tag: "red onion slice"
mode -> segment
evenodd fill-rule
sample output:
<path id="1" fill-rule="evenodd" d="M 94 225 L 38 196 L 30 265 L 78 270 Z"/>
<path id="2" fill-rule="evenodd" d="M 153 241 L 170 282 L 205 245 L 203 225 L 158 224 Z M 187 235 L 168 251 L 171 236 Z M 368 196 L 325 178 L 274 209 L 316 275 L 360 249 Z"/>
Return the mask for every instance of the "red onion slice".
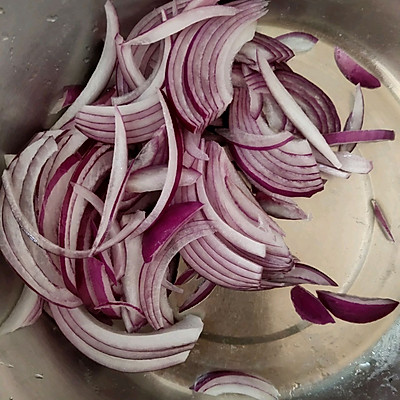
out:
<path id="1" fill-rule="evenodd" d="M 88 83 L 78 97 L 63 115 L 54 125 L 52 129 L 59 129 L 73 118 L 78 111 L 85 105 L 90 103 L 95 100 L 101 93 L 107 84 L 114 69 L 116 58 L 116 51 L 115 38 L 119 30 L 119 23 L 116 11 L 110 0 L 107 0 L 104 7 L 105 9 L 107 22 L 106 35 L 104 46 L 100 59 Z"/>
<path id="2" fill-rule="evenodd" d="M 293 123 L 312 144 L 335 166 L 340 168 L 340 163 L 331 149 L 324 139 L 322 135 L 315 126 L 309 119 L 303 111 L 293 99 L 284 87 L 280 82 L 267 62 L 263 57 L 262 53 L 257 52 L 257 57 L 260 70 L 268 87 L 275 99 L 288 117 Z"/>
<path id="3" fill-rule="evenodd" d="M 271 150 L 282 146 L 295 138 L 290 132 L 283 132 L 275 134 L 269 135 L 256 135 L 242 131 L 238 129 L 228 130 L 220 129 L 216 131 L 218 134 L 226 139 L 231 143 L 243 148 L 253 150 Z"/>
<path id="4" fill-rule="evenodd" d="M 370 142 L 390 140 L 394 140 L 395 135 L 393 130 L 379 129 L 372 130 L 364 130 L 348 131 L 334 132 L 328 133 L 324 135 L 326 142 L 331 146 L 340 144 L 353 143 Z"/>
<path id="5" fill-rule="evenodd" d="M 344 76 L 351 82 L 356 85 L 359 84 L 363 87 L 372 89 L 377 88 L 381 86 L 380 81 L 373 75 L 362 67 L 342 49 L 338 47 L 335 47 L 334 54 L 334 58 L 338 67 Z"/>
<path id="6" fill-rule="evenodd" d="M 128 332 L 135 332 L 148 322 L 140 306 L 139 283 L 140 272 L 143 264 L 144 263 L 142 255 L 142 235 L 134 237 L 128 236 L 125 240 L 127 252 L 127 261 L 124 275 L 121 279 L 124 297 L 127 302 L 137 307 L 140 312 L 130 309 L 126 309 L 122 314 L 123 319 Z M 138 223 L 144 220 L 144 216 L 137 215 L 131 216 L 123 215 L 123 221 L 124 225 L 129 219 L 138 219 Z"/>
<path id="7" fill-rule="evenodd" d="M 202 208 L 203 204 L 199 202 L 187 202 L 183 203 L 176 203 L 166 208 L 154 224 L 144 232 L 143 237 L 142 252 L 143 258 L 146 263 L 150 262 L 157 253 L 172 237 L 184 224 L 192 218 L 194 214 Z"/>
<path id="8" fill-rule="evenodd" d="M 117 106 L 115 109 L 115 124 L 116 128 L 115 135 L 115 142 L 113 155 L 113 159 L 108 187 L 103 210 L 97 234 L 92 247 L 93 253 L 104 240 L 107 233 L 118 211 L 118 207 L 125 189 L 123 184 L 127 182 L 125 178 L 127 172 L 128 164 L 128 150 L 126 136 L 126 132 L 122 118 Z"/>
<path id="9" fill-rule="evenodd" d="M 371 199 L 371 203 L 373 210 L 374 214 L 379 225 L 388 239 L 389 240 L 394 243 L 395 239 L 390 229 L 390 227 L 386 217 L 385 216 L 382 209 L 379 204 L 375 199 Z"/>
<path id="10" fill-rule="evenodd" d="M 117 331 L 101 324 L 81 308 L 69 310 L 50 305 L 54 318 L 61 330 L 70 342 L 79 350 L 94 361 L 110 368 L 125 372 L 139 372 L 152 371 L 164 368 L 184 362 L 188 356 L 190 349 L 197 340 L 203 328 L 203 324 L 199 317 L 189 315 L 172 327 L 156 333 L 140 334 L 130 334 Z M 176 349 L 171 355 L 163 356 L 162 354 L 171 353 L 171 349 Z"/>
<path id="11" fill-rule="evenodd" d="M 290 48 L 296 54 L 310 51 L 315 45 L 318 41 L 318 38 L 308 33 L 302 32 L 290 32 L 285 34 L 280 35 L 275 38 Z"/>
<path id="12" fill-rule="evenodd" d="M 131 174 L 126 186 L 126 192 L 131 193 L 141 193 L 162 190 L 165 183 L 166 176 L 168 172 L 168 167 L 163 165 L 157 166 L 154 165 L 142 168 Z M 199 172 L 191 168 L 183 168 L 179 184 L 179 186 L 188 186 L 194 184 L 200 176 Z"/>
<path id="13" fill-rule="evenodd" d="M 312 284 L 334 286 L 338 286 L 336 282 L 331 278 L 318 269 L 302 263 L 295 263 L 294 267 L 290 271 L 286 272 L 280 276 L 275 276 L 272 280 L 276 282 L 281 282 L 289 284 Z"/>
<path id="14" fill-rule="evenodd" d="M 0 325 L 0 336 L 9 333 L 26 326 L 31 325 L 38 319 L 41 314 L 43 305 L 43 299 L 35 292 L 25 285 L 17 302 L 8 316 Z"/>
<path id="15" fill-rule="evenodd" d="M 319 299 L 330 312 L 336 317 L 345 321 L 356 323 L 367 323 L 375 321 L 386 316 L 394 310 L 398 306 L 399 302 L 391 299 L 375 298 L 364 298 L 341 293 L 334 293 L 327 291 L 317 290 L 317 294 Z"/>
<path id="16" fill-rule="evenodd" d="M 125 45 L 144 45 L 154 43 L 174 34 L 196 23 L 210 18 L 224 16 L 234 16 L 238 11 L 233 7 L 217 5 L 213 6 L 205 6 L 190 10 L 185 10 L 176 16 L 168 20 L 148 31 L 134 38 L 127 41 Z"/>
<path id="17" fill-rule="evenodd" d="M 311 293 L 302 287 L 300 286 L 294 286 L 291 290 L 291 299 L 295 309 L 298 314 L 303 320 L 318 324 L 324 325 L 330 323 L 335 323 L 335 321 L 321 301 Z"/>
<path id="18" fill-rule="evenodd" d="M 289 197 L 281 196 L 274 193 L 270 192 L 263 188 L 259 187 L 257 188 L 261 191 L 256 192 L 256 198 L 261 207 L 271 216 L 277 218 L 295 220 L 306 220 L 310 218 L 308 214 L 307 214 L 296 204 L 294 200 Z"/>
<path id="19" fill-rule="evenodd" d="M 123 228 L 118 235 L 117 235 L 103 243 L 97 250 L 99 253 L 103 251 L 123 240 L 134 232 L 137 236 L 142 233 L 152 225 L 161 214 L 166 207 L 170 204 L 179 184 L 182 169 L 183 147 L 183 141 L 179 130 L 175 131 L 173 121 L 167 104 L 164 98 L 164 94 L 160 91 L 159 98 L 164 116 L 167 133 L 168 141 L 169 158 L 168 161 L 168 171 L 165 183 L 156 204 L 151 212 L 142 223 L 138 229 L 132 227 L 128 225 Z"/>
<path id="20" fill-rule="evenodd" d="M 169 263 L 182 248 L 192 242 L 211 234 L 215 231 L 209 221 L 193 221 L 188 223 L 174 236 L 170 245 L 165 247 L 150 263 L 146 263 L 142 266 L 139 282 L 139 291 L 141 307 L 148 321 L 153 328 L 158 330 L 173 324 L 173 312 L 166 297 L 166 290 L 163 284 Z"/>
<path id="21" fill-rule="evenodd" d="M 209 395 L 216 396 L 223 394 L 240 394 L 261 400 L 277 400 L 280 396 L 276 388 L 269 382 L 259 377 L 245 373 L 236 371 L 214 371 L 205 374 L 199 377 L 191 388 L 196 392 L 204 393 Z"/>

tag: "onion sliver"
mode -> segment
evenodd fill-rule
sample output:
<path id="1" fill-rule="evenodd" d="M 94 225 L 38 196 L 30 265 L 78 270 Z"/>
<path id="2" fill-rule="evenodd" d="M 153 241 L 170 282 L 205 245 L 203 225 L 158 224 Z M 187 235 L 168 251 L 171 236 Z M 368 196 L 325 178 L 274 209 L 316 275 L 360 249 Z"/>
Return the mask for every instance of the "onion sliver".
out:
<path id="1" fill-rule="evenodd" d="M 393 311 L 398 306 L 399 302 L 391 299 L 373 298 L 366 298 L 339 293 L 333 293 L 328 291 L 318 290 L 317 291 L 318 298 L 331 313 L 338 318 L 349 322 L 358 323 L 367 323 L 375 321 L 384 317 Z"/>
<path id="2" fill-rule="evenodd" d="M 101 56 L 96 68 L 86 86 L 77 98 L 58 121 L 54 125 L 52 129 L 58 129 L 62 127 L 75 116 L 75 115 L 83 106 L 92 102 L 99 96 L 107 84 L 114 69 L 116 58 L 116 52 L 115 37 L 119 30 L 119 26 L 118 17 L 115 9 L 110 0 L 107 0 L 104 7 L 105 8 L 107 23 L 105 42 Z"/>

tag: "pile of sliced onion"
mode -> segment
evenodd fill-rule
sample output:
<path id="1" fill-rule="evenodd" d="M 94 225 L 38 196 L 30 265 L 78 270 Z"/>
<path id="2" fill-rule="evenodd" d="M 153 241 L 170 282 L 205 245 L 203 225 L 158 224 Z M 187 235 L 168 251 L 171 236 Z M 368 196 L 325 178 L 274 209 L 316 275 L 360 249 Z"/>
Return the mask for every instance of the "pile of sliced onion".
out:
<path id="1" fill-rule="evenodd" d="M 146 15 L 124 39 L 119 33 L 118 17 L 110 1 L 106 2 L 107 30 L 103 54 L 88 84 L 82 89 L 71 86 L 57 107 L 69 107 L 52 129 L 38 133 L 3 173 L 0 195 L 0 244 L 3 254 L 27 285 L 11 315 L 0 328 L 2 334 L 35 322 L 46 303 L 60 329 L 79 350 L 99 363 L 118 370 L 136 372 L 165 368 L 185 361 L 202 332 L 203 324 L 199 316 L 179 314 L 202 302 L 217 285 L 230 289 L 256 291 L 292 286 L 291 299 L 301 318 L 321 324 L 335 321 L 333 317 L 361 323 L 383 318 L 399 304 L 390 299 L 367 299 L 318 290 L 317 297 L 298 285 L 305 284 L 337 286 L 326 274 L 297 260 L 286 246 L 282 229 L 272 217 L 301 220 L 309 218 L 296 203 L 295 197 L 309 197 L 325 188 L 327 174 L 346 178 L 352 173 L 369 173 L 372 163 L 351 152 L 357 143 L 395 139 L 390 130 L 362 130 L 364 104 L 360 84 L 356 88 L 355 103 L 343 128 L 332 100 L 308 79 L 291 70 L 287 62 L 298 53 L 310 50 L 318 39 L 300 31 L 274 38 L 256 32 L 257 22 L 267 11 L 266 0 L 236 0 L 220 6 L 217 1 L 175 0 Z M 201 378 L 192 388 L 208 393 L 238 392 L 276 398 L 277 392 L 267 383 L 243 373 L 217 373 Z M 372 79 L 337 49 L 336 62 L 346 62 L 346 76 L 364 86 L 356 74 Z M 186 292 L 184 303 L 176 311 L 169 301 L 170 292 Z M 185 261 L 187 268 L 176 278 L 178 256 Z M 186 282 L 196 278 L 197 288 L 188 294 Z"/>

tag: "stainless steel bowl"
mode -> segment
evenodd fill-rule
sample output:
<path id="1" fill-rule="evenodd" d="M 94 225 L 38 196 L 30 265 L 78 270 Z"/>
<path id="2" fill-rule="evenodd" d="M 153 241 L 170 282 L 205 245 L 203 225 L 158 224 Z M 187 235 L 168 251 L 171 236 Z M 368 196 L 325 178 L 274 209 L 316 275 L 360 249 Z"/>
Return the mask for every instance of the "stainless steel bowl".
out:
<path id="1" fill-rule="evenodd" d="M 291 308 L 286 290 L 261 293 L 235 293 L 220 289 L 195 311 L 204 316 L 205 324 L 204 334 L 185 365 L 155 373 L 124 374 L 101 367 L 80 354 L 61 334 L 50 318 L 44 316 L 35 325 L 0 338 L 0 399 L 39 400 L 82 398 L 99 399 L 182 399 L 199 398 L 187 389 L 197 374 L 213 368 L 232 368 L 248 370 L 263 375 L 278 386 L 284 398 L 303 399 L 398 399 L 400 389 L 400 323 L 395 314 L 375 323 L 361 326 L 339 323 L 329 327 L 310 326 L 300 321 Z M 43 0 L 32 2 L 25 0 L 4 0 L 0 5 L 0 152 L 18 153 L 33 133 L 51 124 L 53 117 L 48 117 L 48 111 L 57 99 L 64 85 L 84 82 L 96 62 L 104 31 L 103 1 Z M 399 298 L 400 247 L 387 242 L 373 220 L 367 201 L 373 195 L 380 199 L 389 212 L 394 232 L 400 240 L 399 175 L 400 151 L 398 142 L 361 147 L 361 153 L 374 160 L 375 168 L 370 177 L 356 177 L 351 182 L 331 181 L 326 192 L 302 204 L 315 215 L 313 222 L 297 224 L 284 223 L 290 247 L 306 261 L 319 266 L 334 277 L 344 288 L 360 295 L 372 295 Z M 400 3 L 396 0 L 354 0 L 350 2 L 342 0 L 272 0 L 269 13 L 259 25 L 267 34 L 291 30 L 303 30 L 317 35 L 323 42 L 313 54 L 297 57 L 296 67 L 325 89 L 334 99 L 343 118 L 350 106 L 352 86 L 338 74 L 333 62 L 332 45 L 339 44 L 380 77 L 385 87 L 375 92 L 366 92 L 367 126 L 397 129 L 400 124 Z M 3 261 L 0 273 L 0 322 L 5 319 L 19 295 L 22 285 L 18 278 Z M 131 25 L 161 1 L 115 0 L 125 34 Z"/>

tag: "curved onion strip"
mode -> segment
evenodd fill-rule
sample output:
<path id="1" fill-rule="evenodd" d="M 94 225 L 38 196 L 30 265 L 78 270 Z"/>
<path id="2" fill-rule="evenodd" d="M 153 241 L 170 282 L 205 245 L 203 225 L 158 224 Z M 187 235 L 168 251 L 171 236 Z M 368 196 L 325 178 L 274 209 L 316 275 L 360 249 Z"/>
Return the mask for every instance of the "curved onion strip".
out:
<path id="1" fill-rule="evenodd" d="M 352 143 L 371 142 L 387 140 L 394 140 L 395 135 L 393 130 L 379 129 L 375 129 L 373 130 L 364 130 L 333 132 L 328 133 L 324 135 L 325 139 L 330 146 L 341 144 Z"/>
<path id="2" fill-rule="evenodd" d="M 104 7 L 105 9 L 107 22 L 106 35 L 104 46 L 100 59 L 88 83 L 78 97 L 62 116 L 54 125 L 52 129 L 58 129 L 71 120 L 80 109 L 85 105 L 95 100 L 103 90 L 108 82 L 114 69 L 116 58 L 116 51 L 115 38 L 119 30 L 119 26 L 118 17 L 115 9 L 110 0 L 107 0 Z"/>
<path id="3" fill-rule="evenodd" d="M 333 293 L 328 291 L 318 290 L 317 291 L 318 298 L 331 313 L 338 318 L 349 322 L 358 323 L 368 323 L 382 318 L 389 314 L 398 306 L 399 302 L 391 299 L 375 298 L 366 298 L 340 293 Z"/>
<path id="4" fill-rule="evenodd" d="M 264 379 L 245 373 L 237 371 L 213 371 L 199 377 L 191 388 L 194 391 L 210 395 L 217 396 L 221 394 L 240 394 L 261 400 L 276 400 L 280 397 L 279 393 L 273 385 Z"/>
<path id="5" fill-rule="evenodd" d="M 160 91 L 159 98 L 163 110 L 167 132 L 169 153 L 168 166 L 168 171 L 165 183 L 157 202 L 150 214 L 146 218 L 138 228 L 127 225 L 114 237 L 104 242 L 97 250 L 99 252 L 103 251 L 117 243 L 123 240 L 134 232 L 136 236 L 142 233 L 152 225 L 160 215 L 165 208 L 170 204 L 178 186 L 180 180 L 182 168 L 183 147 L 182 138 L 179 130 L 175 130 L 169 110 L 163 94 Z"/>
<path id="6" fill-rule="evenodd" d="M 2 226 L 0 230 L 0 247 L 3 254 L 7 260 L 30 288 L 47 300 L 65 307 L 76 307 L 82 304 L 81 300 L 65 288 L 55 286 L 39 268 L 26 247 L 21 229 L 17 222 L 14 218 L 10 207 L 5 199 L 4 191 L 0 191 L 0 208 L 2 211 Z"/>
<path id="7" fill-rule="evenodd" d="M 73 249 L 82 248 L 90 248 L 91 242 L 87 237 L 90 232 L 86 230 L 83 235 L 80 231 L 84 228 L 82 225 L 82 220 L 87 217 L 86 200 L 78 196 L 74 191 L 72 185 L 70 185 L 64 198 L 61 210 L 59 234 L 59 242 L 62 246 Z M 109 146 L 96 145 L 85 153 L 80 163 L 76 168 L 74 173 L 71 179 L 71 183 L 76 183 L 86 187 L 90 190 L 95 191 L 110 171 L 112 163 L 112 153 Z M 76 289 L 75 278 L 75 260 L 64 257 L 60 257 L 61 270 L 65 284 L 73 293 Z M 83 237 L 85 239 L 81 244 L 80 241 Z"/>
<path id="8" fill-rule="evenodd" d="M 318 41 L 318 38 L 308 33 L 302 32 L 291 32 L 284 34 L 280 35 L 275 38 L 293 50 L 294 53 L 296 54 L 309 51 L 313 48 Z"/>
<path id="9" fill-rule="evenodd" d="M 256 194 L 256 198 L 260 206 L 271 216 L 277 218 L 295 220 L 306 220 L 310 218 L 295 202 L 292 198 L 283 196 L 273 193 L 262 187 L 258 186 L 259 191 Z"/>
<path id="10" fill-rule="evenodd" d="M 11 312 L 7 317 L 0 325 L 0 336 L 14 331 L 25 326 L 33 324 L 40 315 L 42 310 L 43 300 L 36 292 L 32 291 L 29 287 L 25 285 L 19 298 L 16 304 L 13 308 Z"/>
<path id="11" fill-rule="evenodd" d="M 336 167 L 340 168 L 341 165 L 333 152 L 325 141 L 324 138 L 315 126 L 309 119 L 303 111 L 293 99 L 278 79 L 269 65 L 267 61 L 263 58 L 262 53 L 257 52 L 257 57 L 261 72 L 268 87 L 275 99 L 288 117 L 293 123 L 312 144 Z"/>
<path id="12" fill-rule="evenodd" d="M 153 165 L 139 169 L 130 175 L 129 179 L 126 186 L 126 192 L 131 193 L 141 193 L 160 190 L 163 188 L 168 170 L 167 166 L 161 165 Z M 179 186 L 187 186 L 195 183 L 200 176 L 199 172 L 191 168 L 183 168 L 180 181 L 179 182 Z"/>
<path id="13" fill-rule="evenodd" d="M 167 301 L 162 309 L 162 293 L 167 291 L 163 287 L 164 278 L 169 264 L 175 255 L 185 246 L 191 242 L 214 232 L 211 224 L 207 221 L 194 221 L 186 224 L 173 238 L 170 246 L 166 247 L 149 263 L 145 263 L 142 268 L 139 283 L 140 305 L 150 325 L 155 329 L 160 329 L 173 324 L 173 312 Z"/>
<path id="14" fill-rule="evenodd" d="M 210 18 L 222 16 L 234 16 L 238 11 L 233 7 L 217 5 L 213 6 L 205 6 L 190 10 L 185 10 L 176 16 L 164 22 L 150 30 L 132 39 L 129 40 L 124 44 L 129 45 L 144 45 L 154 43 L 174 34 L 196 23 Z"/>
<path id="15" fill-rule="evenodd" d="M 126 185 L 125 177 L 128 166 L 128 150 L 126 138 L 126 133 L 121 114 L 116 106 L 115 113 L 115 124 L 116 128 L 115 135 L 115 142 L 113 155 L 113 159 L 108 187 L 103 210 L 97 234 L 92 247 L 92 253 L 103 242 L 112 223 L 116 215 L 120 201 L 125 189 L 123 185 L 124 181 Z"/>
<path id="16" fill-rule="evenodd" d="M 47 165 L 52 163 L 57 150 L 57 144 L 53 138 L 49 136 L 43 143 L 34 156 L 28 164 L 22 162 L 22 157 L 14 164 L 12 173 L 13 179 L 13 190 L 18 199 L 19 206 L 27 220 L 31 223 L 35 230 L 38 230 L 37 216 L 37 212 L 35 208 L 36 188 L 42 172 Z M 28 235 L 23 235 L 26 246 L 38 266 L 54 285 L 59 286 L 64 284 L 58 269 L 52 262 L 47 252 L 46 252 L 34 243 Z"/>
<path id="17" fill-rule="evenodd" d="M 156 256 L 157 252 L 161 250 L 168 242 L 193 216 L 198 211 L 203 207 L 203 204 L 199 202 L 187 202 L 183 203 L 176 203 L 165 209 L 163 213 L 150 228 L 145 231 L 143 235 L 143 246 L 142 253 L 144 261 L 148 263 Z"/>
<path id="18" fill-rule="evenodd" d="M 194 345 L 200 335 L 203 325 L 199 317 L 189 316 L 172 327 L 161 332 L 145 334 L 129 334 L 117 332 L 102 325 L 82 309 L 68 310 L 50 305 L 51 310 L 56 321 L 62 331 L 70 342 L 87 356 L 93 360 L 107 367 L 126 372 L 140 372 L 151 371 L 164 368 L 184 362 L 189 354 L 189 350 L 179 352 L 179 347 L 183 349 L 185 345 Z M 174 348 L 178 347 L 176 354 L 159 358 L 150 358 L 153 352 Z M 127 357 L 115 356 L 112 351 L 117 348 L 128 351 Z M 129 351 L 136 351 L 143 352 L 144 359 L 136 356 L 129 358 Z M 105 348 L 99 350 L 87 341 L 104 343 Z M 76 332 L 77 327 L 83 328 L 82 339 Z"/>
<path id="19" fill-rule="evenodd" d="M 236 145 L 240 147 L 252 150 L 269 150 L 280 147 L 294 139 L 294 136 L 289 132 L 282 132 L 277 134 L 269 135 L 255 135 L 251 133 L 248 133 L 239 129 L 227 130 L 221 129 L 216 131 L 218 134 L 226 139 L 231 143 Z"/>
<path id="20" fill-rule="evenodd" d="M 140 306 L 139 283 L 140 272 L 143 264 L 144 263 L 142 255 L 142 235 L 133 237 L 129 235 L 125 240 L 127 252 L 127 262 L 124 276 L 121 279 L 122 286 L 125 300 L 129 303 L 137 307 L 140 311 L 140 313 L 128 308 L 125 313 L 127 315 L 122 314 L 128 331 L 132 332 L 137 330 L 147 322 L 146 318 Z M 144 220 L 145 216 L 138 213 L 138 214 L 132 216 L 124 215 L 122 223 L 127 223 L 129 218 L 137 219 L 139 224 Z"/>
<path id="21" fill-rule="evenodd" d="M 324 325 L 330 323 L 335 323 L 334 319 L 320 300 L 315 296 L 304 288 L 300 286 L 294 286 L 291 290 L 291 299 L 295 309 L 297 313 L 303 320 L 317 324 Z"/>
<path id="22" fill-rule="evenodd" d="M 364 99 L 360 84 L 357 84 L 354 98 L 354 102 L 353 109 L 346 121 L 345 125 L 344 130 L 361 130 L 362 128 L 364 117 Z"/>
<path id="23" fill-rule="evenodd" d="M 390 227 L 386 217 L 385 216 L 382 209 L 376 199 L 371 199 L 371 203 L 373 210 L 375 216 L 379 226 L 380 226 L 386 236 L 390 241 L 394 243 L 395 239 L 390 229 Z"/>
<path id="24" fill-rule="evenodd" d="M 115 39 L 116 45 L 116 50 L 118 62 L 118 67 L 121 72 L 122 76 L 124 80 L 131 89 L 133 89 L 145 83 L 145 79 L 142 73 L 139 68 L 139 66 L 134 58 L 130 47 L 124 44 L 124 40 L 122 36 L 118 34 Z"/>
<path id="25" fill-rule="evenodd" d="M 363 87 L 372 89 L 377 88 L 381 86 L 380 81 L 373 75 L 362 67 L 342 49 L 338 47 L 335 47 L 334 54 L 334 58 L 339 69 L 342 73 L 348 80 L 354 84 L 359 84 Z"/>
<path id="26" fill-rule="evenodd" d="M 114 275 L 115 282 L 125 275 L 125 271 L 127 260 L 127 250 L 125 245 L 123 242 L 119 242 L 111 249 L 113 257 L 113 264 L 112 272 Z M 73 183 L 73 188 L 74 192 L 89 202 L 100 215 L 102 214 L 105 206 L 102 200 L 96 195 L 85 187 L 75 183 Z M 113 221 L 110 225 L 110 229 L 109 234 L 112 236 L 116 235 L 121 230 L 117 221 Z M 137 226 L 144 217 L 144 212 L 137 212 Z M 101 258 L 102 254 L 100 252 L 99 257 Z M 103 258 L 105 255 L 103 253 Z"/>

